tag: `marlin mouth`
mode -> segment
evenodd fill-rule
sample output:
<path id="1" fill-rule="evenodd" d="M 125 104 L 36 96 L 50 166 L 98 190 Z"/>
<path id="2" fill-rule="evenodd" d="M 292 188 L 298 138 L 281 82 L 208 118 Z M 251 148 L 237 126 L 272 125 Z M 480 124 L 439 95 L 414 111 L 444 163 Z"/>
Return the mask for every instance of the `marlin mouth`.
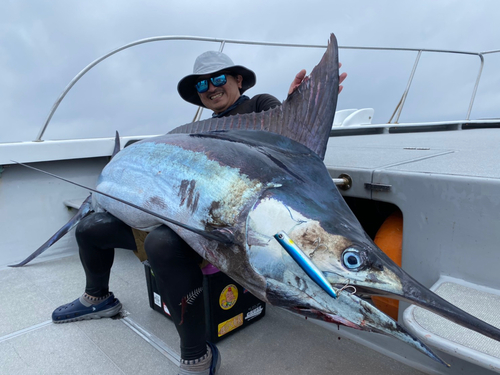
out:
<path id="1" fill-rule="evenodd" d="M 324 312 L 310 307 L 300 306 L 296 306 L 292 309 L 301 315 L 324 321 L 330 323 L 334 323 L 340 325 L 342 325 L 356 329 L 359 329 L 359 327 L 348 320 L 342 317 L 337 315 Z"/>
<path id="2" fill-rule="evenodd" d="M 440 358 L 427 346 L 397 322 L 383 313 L 374 306 L 346 290 L 338 291 L 337 299 L 330 298 L 324 300 L 325 305 L 310 306 L 298 304 L 289 306 L 288 309 L 303 316 L 308 317 L 327 322 L 345 326 L 349 328 L 371 332 L 375 332 L 396 338 L 406 343 L 436 361 L 448 367 L 450 366 Z"/>

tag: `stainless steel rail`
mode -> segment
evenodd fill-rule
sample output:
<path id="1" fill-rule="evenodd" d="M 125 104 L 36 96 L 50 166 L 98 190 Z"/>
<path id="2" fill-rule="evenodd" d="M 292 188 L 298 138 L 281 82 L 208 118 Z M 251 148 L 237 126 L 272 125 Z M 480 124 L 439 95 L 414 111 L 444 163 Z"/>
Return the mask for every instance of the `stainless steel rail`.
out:
<path id="1" fill-rule="evenodd" d="M 129 48 L 142 44 L 161 41 L 178 40 L 214 42 L 221 44 L 220 48 L 221 52 L 226 43 L 249 45 L 274 46 L 302 48 L 326 48 L 326 45 L 302 44 L 265 42 L 226 39 L 189 36 L 158 36 L 135 41 L 113 50 L 90 63 L 75 76 L 66 87 L 54 103 L 45 122 L 40 130 L 38 135 L 35 141 L 41 141 L 46 129 L 59 105 L 66 95 L 79 79 L 95 66 L 112 55 Z M 367 47 L 345 46 L 339 46 L 339 49 L 374 50 L 393 51 L 409 51 L 418 53 L 407 85 L 400 101 L 393 115 L 397 112 L 396 123 L 399 119 L 416 70 L 422 52 L 462 54 L 479 56 L 480 60 L 480 66 L 467 113 L 466 120 L 469 120 L 484 64 L 484 54 L 500 53 L 500 50 L 496 50 L 484 52 L 473 52 L 446 50 L 428 49 L 399 48 L 383 47 Z M 198 111 L 194 118 L 195 120 L 200 117 L 202 111 Z M 393 120 L 391 116 L 389 123 Z"/>

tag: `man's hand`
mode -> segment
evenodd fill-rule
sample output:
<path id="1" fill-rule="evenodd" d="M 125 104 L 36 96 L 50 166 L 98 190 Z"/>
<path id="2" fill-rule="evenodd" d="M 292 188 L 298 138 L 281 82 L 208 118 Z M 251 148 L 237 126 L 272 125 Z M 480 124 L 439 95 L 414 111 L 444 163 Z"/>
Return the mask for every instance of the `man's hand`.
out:
<path id="1" fill-rule="evenodd" d="M 306 70 L 302 69 L 295 77 L 289 89 L 288 95 L 292 94 L 300 85 L 304 79 L 306 75 Z M 341 92 L 343 88 L 342 83 L 345 79 L 347 77 L 347 73 L 343 72 L 339 77 L 339 93 Z M 339 68 L 341 68 L 342 64 L 340 62 L 339 64 Z"/>
<path id="2" fill-rule="evenodd" d="M 289 89 L 288 95 L 292 94 L 300 85 L 301 83 L 304 79 L 306 75 L 306 70 L 304 69 L 302 69 L 295 77 Z"/>

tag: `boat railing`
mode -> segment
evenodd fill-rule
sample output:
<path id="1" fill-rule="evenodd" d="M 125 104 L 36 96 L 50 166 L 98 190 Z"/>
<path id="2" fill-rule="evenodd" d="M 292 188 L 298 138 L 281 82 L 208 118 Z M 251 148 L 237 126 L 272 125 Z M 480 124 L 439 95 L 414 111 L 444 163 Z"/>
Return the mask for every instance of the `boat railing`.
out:
<path id="1" fill-rule="evenodd" d="M 59 105 L 66 95 L 77 82 L 90 70 L 104 60 L 117 53 L 135 46 L 147 43 L 163 41 L 177 41 L 181 40 L 192 41 L 214 42 L 220 44 L 219 51 L 224 49 L 225 44 L 234 44 L 301 48 L 326 48 L 326 45 L 302 44 L 252 41 L 190 36 L 157 36 L 138 40 L 127 44 L 115 49 L 93 61 L 78 73 L 68 84 L 53 105 L 35 141 L 42 141 L 42 138 L 51 120 Z M 417 68 L 422 53 L 441 53 L 471 55 L 478 56 L 479 60 L 479 67 L 465 120 L 469 121 L 475 98 L 481 77 L 484 65 L 484 55 L 496 53 L 500 53 L 500 50 L 495 50 L 483 52 L 473 52 L 435 49 L 386 47 L 369 47 L 347 46 L 339 46 L 339 49 L 366 50 L 379 51 L 401 51 L 418 52 L 410 74 L 406 87 L 396 108 L 388 123 L 398 123 L 401 114 Z M 201 108 L 199 108 L 193 120 L 194 121 L 198 120 L 201 115 Z"/>

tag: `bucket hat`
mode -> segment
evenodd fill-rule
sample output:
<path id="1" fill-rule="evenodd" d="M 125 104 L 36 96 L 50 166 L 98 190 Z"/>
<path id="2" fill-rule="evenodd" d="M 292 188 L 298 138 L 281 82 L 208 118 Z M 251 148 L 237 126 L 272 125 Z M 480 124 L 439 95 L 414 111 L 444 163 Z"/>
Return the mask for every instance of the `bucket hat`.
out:
<path id="1" fill-rule="evenodd" d="M 195 86 L 201 76 L 224 71 L 243 76 L 242 88 L 240 90 L 240 95 L 248 89 L 254 86 L 256 82 L 256 75 L 252 70 L 240 65 L 234 65 L 233 61 L 224 53 L 215 51 L 208 51 L 198 56 L 195 61 L 193 69 L 193 74 L 187 76 L 181 79 L 178 84 L 177 89 L 181 97 L 188 102 L 196 105 L 205 107 L 201 101 L 197 92 Z"/>

